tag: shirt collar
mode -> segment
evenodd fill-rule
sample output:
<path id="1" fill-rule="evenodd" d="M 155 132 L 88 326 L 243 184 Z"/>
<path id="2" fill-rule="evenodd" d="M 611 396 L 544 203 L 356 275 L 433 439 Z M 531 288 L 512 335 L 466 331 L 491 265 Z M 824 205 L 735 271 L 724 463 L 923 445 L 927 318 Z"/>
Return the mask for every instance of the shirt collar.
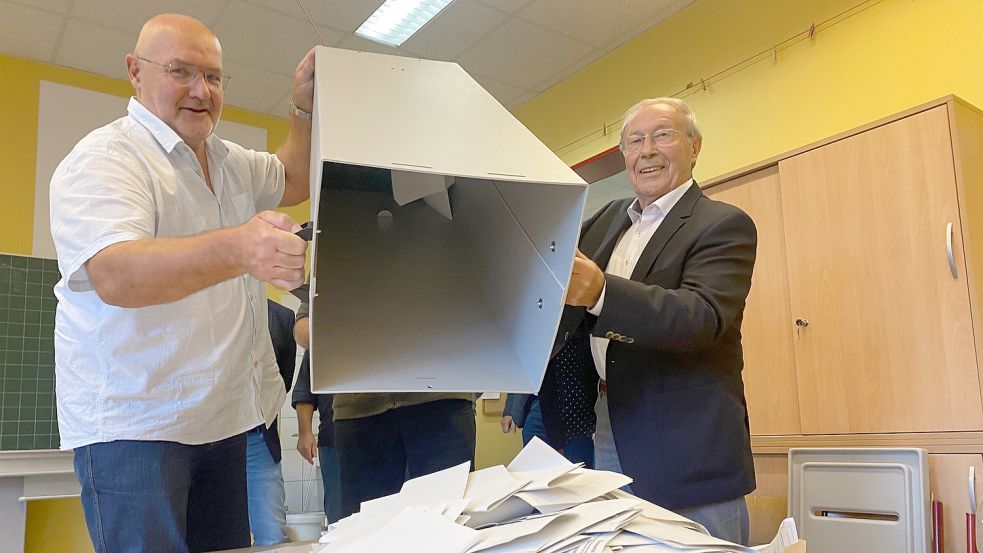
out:
<path id="1" fill-rule="evenodd" d="M 184 144 L 183 139 L 170 127 L 139 102 L 135 97 L 131 97 L 127 107 L 129 117 L 147 129 L 161 146 L 169 155 L 179 144 Z M 206 138 L 205 142 L 206 150 L 217 160 L 224 160 L 228 153 L 228 148 L 223 141 L 217 138 L 214 133 Z"/>
<path id="2" fill-rule="evenodd" d="M 691 178 L 682 184 L 654 201 L 642 210 L 640 207 L 640 203 L 637 198 L 628 206 L 627 213 L 633 224 L 637 224 L 640 219 L 661 218 L 670 211 L 694 183 L 694 179 Z"/>

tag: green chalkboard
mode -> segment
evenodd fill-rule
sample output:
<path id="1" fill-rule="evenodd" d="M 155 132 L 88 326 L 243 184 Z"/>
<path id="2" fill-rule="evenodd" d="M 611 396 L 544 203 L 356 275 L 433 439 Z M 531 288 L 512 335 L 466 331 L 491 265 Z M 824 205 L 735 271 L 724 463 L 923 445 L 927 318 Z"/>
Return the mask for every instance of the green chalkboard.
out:
<path id="1" fill-rule="evenodd" d="M 56 302 L 52 289 L 60 277 L 56 260 L 0 254 L 0 450 L 54 449 L 59 447 L 54 388 L 54 351 L 53 336 Z"/>

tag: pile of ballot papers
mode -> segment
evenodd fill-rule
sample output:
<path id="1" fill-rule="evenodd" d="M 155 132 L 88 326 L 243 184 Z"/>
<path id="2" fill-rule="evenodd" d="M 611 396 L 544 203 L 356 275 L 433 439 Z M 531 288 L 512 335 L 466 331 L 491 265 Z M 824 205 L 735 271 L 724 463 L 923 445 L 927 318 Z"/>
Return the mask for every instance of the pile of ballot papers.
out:
<path id="1" fill-rule="evenodd" d="M 354 553 L 399 551 L 405 553 L 524 553 L 683 552 L 750 552 L 783 553 L 788 545 L 796 541 L 794 522 L 787 518 L 773 543 L 753 549 L 712 537 L 702 525 L 620 490 L 632 480 L 619 473 L 586 469 L 572 463 L 539 439 L 533 439 L 506 468 L 501 465 L 471 472 L 468 463 L 407 481 L 399 493 L 362 503 L 360 512 L 331 525 L 318 544 L 289 549 L 326 553 Z"/>

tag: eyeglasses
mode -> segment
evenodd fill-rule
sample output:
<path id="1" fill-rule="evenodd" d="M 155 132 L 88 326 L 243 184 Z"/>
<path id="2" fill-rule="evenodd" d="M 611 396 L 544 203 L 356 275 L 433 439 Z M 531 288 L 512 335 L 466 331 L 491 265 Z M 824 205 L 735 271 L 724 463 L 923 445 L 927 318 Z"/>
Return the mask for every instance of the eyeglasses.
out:
<path id="1" fill-rule="evenodd" d="M 232 75 L 222 73 L 222 69 L 206 68 L 179 61 L 173 61 L 167 64 L 163 64 L 141 57 L 137 56 L 137 59 L 162 67 L 173 82 L 182 86 L 191 86 L 194 82 L 200 73 L 203 77 L 204 82 L 209 89 L 216 91 L 225 89 L 228 85 Z"/>
<path id="2" fill-rule="evenodd" d="M 650 138 L 654 144 L 661 146 L 666 146 L 671 144 L 676 140 L 676 136 L 680 134 L 680 131 L 670 128 L 665 129 L 661 129 L 649 134 L 631 134 L 625 140 L 625 149 L 631 153 L 635 153 L 641 150 L 646 138 Z"/>

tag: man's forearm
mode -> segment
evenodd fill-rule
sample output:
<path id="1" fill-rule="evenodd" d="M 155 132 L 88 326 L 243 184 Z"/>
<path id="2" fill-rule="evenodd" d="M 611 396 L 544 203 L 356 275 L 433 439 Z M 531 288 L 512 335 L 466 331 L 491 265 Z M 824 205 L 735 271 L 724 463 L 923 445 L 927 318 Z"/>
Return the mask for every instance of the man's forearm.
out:
<path id="1" fill-rule="evenodd" d="M 312 122 L 291 113 L 290 118 L 290 129 L 286 141 L 276 152 L 277 158 L 283 163 L 285 171 L 285 190 L 280 205 L 285 206 L 296 205 L 308 199 L 310 195 L 311 132 L 312 128 Z"/>
<path id="2" fill-rule="evenodd" d="M 141 239 L 114 244 L 100 251 L 87 262 L 86 268 L 96 291 L 105 303 L 122 307 L 142 307 L 176 301 L 200 290 L 245 273 L 247 269 L 240 259 L 234 228 L 226 228 L 187 237 Z"/>
<path id="3" fill-rule="evenodd" d="M 310 324 L 309 317 L 304 317 L 297 320 L 294 329 L 294 337 L 297 344 L 306 349 L 309 349 L 310 343 Z"/>
<path id="4" fill-rule="evenodd" d="M 308 433 L 312 433 L 312 421 L 314 409 L 313 405 L 309 403 L 297 403 L 295 407 L 298 423 L 298 430 L 300 434 Z"/>

